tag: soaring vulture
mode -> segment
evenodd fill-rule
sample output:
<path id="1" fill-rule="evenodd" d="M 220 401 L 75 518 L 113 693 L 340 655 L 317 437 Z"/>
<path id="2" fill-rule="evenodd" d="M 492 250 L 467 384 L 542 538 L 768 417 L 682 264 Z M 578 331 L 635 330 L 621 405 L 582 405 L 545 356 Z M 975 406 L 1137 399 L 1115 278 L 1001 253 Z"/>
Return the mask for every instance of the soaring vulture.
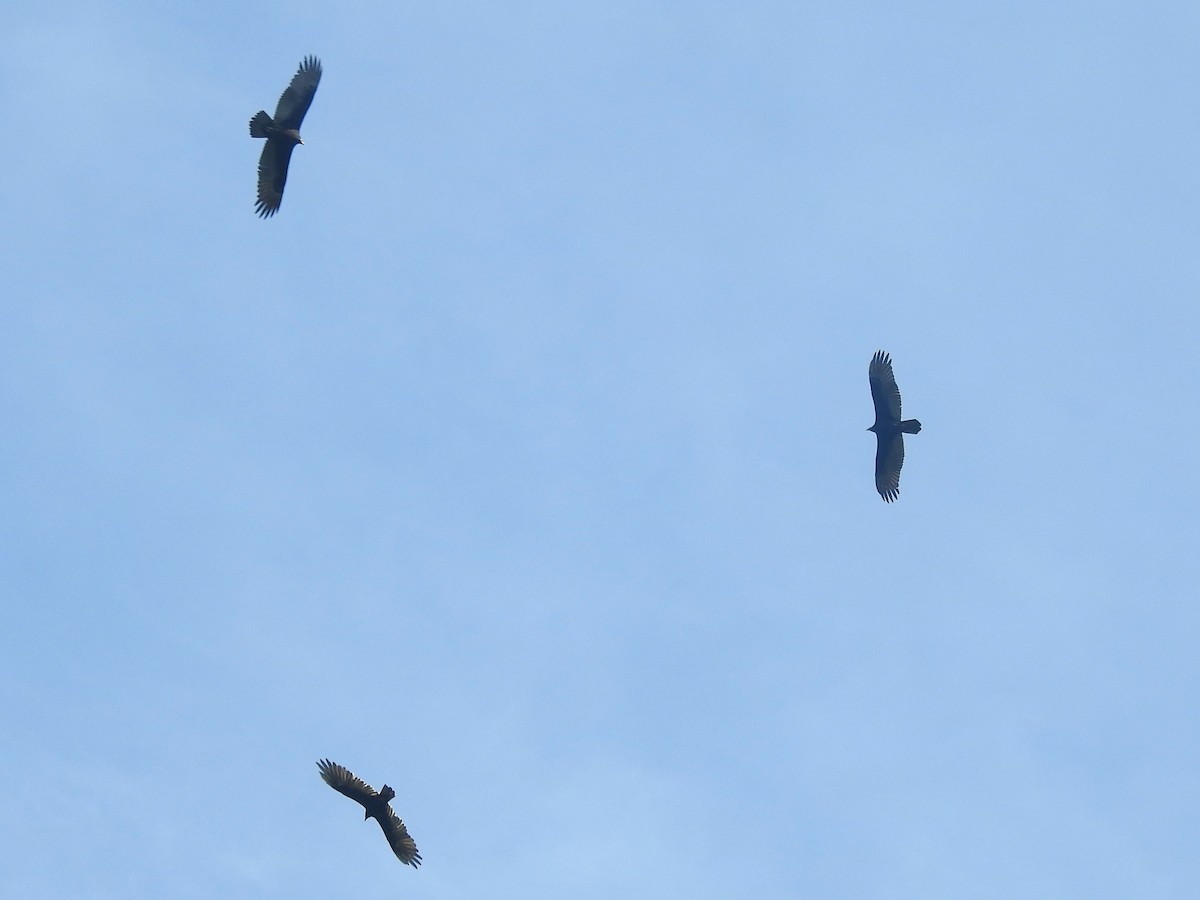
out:
<path id="1" fill-rule="evenodd" d="M 901 420 L 901 397 L 893 372 L 889 355 L 883 351 L 877 351 L 872 358 L 869 369 L 869 381 L 875 409 L 875 422 L 868 430 L 875 433 L 877 438 L 877 449 L 875 471 L 876 489 L 885 502 L 892 502 L 898 498 L 900 473 L 904 459 L 903 433 L 915 434 L 920 432 L 922 425 L 917 419 Z"/>
<path id="2" fill-rule="evenodd" d="M 363 806 L 365 810 L 364 821 L 369 818 L 376 818 L 392 850 L 400 861 L 416 868 L 421 864 L 421 857 L 403 822 L 390 807 L 389 801 L 395 797 L 394 789 L 385 784 L 379 793 L 343 767 L 326 759 L 317 763 L 320 774 L 324 781 L 336 790 Z"/>
<path id="3" fill-rule="evenodd" d="M 265 138 L 266 142 L 259 161 L 256 212 L 261 217 L 273 216 L 280 207 L 291 155 L 295 145 L 303 143 L 299 128 L 314 97 L 322 74 L 321 64 L 315 56 L 308 56 L 303 61 L 288 87 L 281 96 L 273 119 L 262 109 L 249 122 L 250 135 L 255 138 Z"/>

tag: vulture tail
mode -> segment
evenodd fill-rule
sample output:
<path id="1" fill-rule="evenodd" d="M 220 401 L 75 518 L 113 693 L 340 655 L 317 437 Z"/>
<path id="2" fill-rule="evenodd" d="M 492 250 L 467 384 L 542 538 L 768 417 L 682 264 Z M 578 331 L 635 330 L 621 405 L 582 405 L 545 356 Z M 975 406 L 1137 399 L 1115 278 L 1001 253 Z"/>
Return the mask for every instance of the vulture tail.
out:
<path id="1" fill-rule="evenodd" d="M 908 420 L 905 420 L 899 423 L 899 430 L 905 433 L 916 434 L 920 432 L 922 427 L 921 423 L 915 419 Z"/>
<path id="2" fill-rule="evenodd" d="M 379 794 L 379 797 L 385 802 L 389 802 L 396 796 L 394 790 L 389 786 L 385 784 Z"/>
<path id="3" fill-rule="evenodd" d="M 250 131 L 250 135 L 255 138 L 266 138 L 268 135 L 268 129 L 273 127 L 274 123 L 270 116 L 264 111 L 260 110 L 250 121 L 249 125 Z"/>

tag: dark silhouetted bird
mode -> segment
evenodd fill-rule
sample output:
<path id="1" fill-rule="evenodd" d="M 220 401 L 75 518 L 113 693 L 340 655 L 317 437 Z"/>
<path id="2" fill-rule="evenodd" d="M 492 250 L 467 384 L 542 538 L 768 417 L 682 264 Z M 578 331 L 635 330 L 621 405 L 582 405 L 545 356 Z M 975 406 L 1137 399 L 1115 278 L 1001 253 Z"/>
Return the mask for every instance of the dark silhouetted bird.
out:
<path id="1" fill-rule="evenodd" d="M 322 74 L 321 64 L 315 56 L 308 56 L 303 61 L 288 87 L 281 96 L 273 119 L 263 109 L 253 116 L 249 124 L 251 137 L 265 138 L 266 142 L 259 161 L 256 212 L 261 217 L 273 216 L 280 207 L 291 155 L 295 145 L 303 143 L 299 128 L 314 97 Z"/>
<path id="2" fill-rule="evenodd" d="M 875 470 L 875 481 L 877 490 L 886 503 L 898 499 L 900 473 L 904 459 L 903 433 L 915 434 L 921 432 L 921 423 L 915 419 L 901 421 L 901 397 L 893 372 L 889 354 L 878 350 L 872 358 L 869 369 L 869 381 L 875 409 L 875 423 L 868 430 L 874 432 L 877 438 L 877 450 Z"/>
<path id="3" fill-rule="evenodd" d="M 390 807 L 389 801 L 395 797 L 395 791 L 386 784 L 378 794 L 374 789 L 343 767 L 328 760 L 322 760 L 317 763 L 321 776 L 325 782 L 339 792 L 361 804 L 365 810 L 364 822 L 367 818 L 376 818 L 392 850 L 400 861 L 416 868 L 421 864 L 421 857 L 403 822 Z"/>

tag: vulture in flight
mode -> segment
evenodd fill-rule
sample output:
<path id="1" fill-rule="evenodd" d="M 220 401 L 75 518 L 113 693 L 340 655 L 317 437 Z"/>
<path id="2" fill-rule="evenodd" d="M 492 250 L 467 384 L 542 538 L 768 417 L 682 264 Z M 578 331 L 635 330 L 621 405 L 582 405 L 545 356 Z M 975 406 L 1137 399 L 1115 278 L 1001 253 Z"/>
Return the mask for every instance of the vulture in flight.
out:
<path id="1" fill-rule="evenodd" d="M 421 864 L 421 855 L 402 821 L 390 807 L 389 801 L 395 797 L 394 789 L 385 784 L 379 793 L 345 768 L 326 759 L 317 763 L 321 776 L 325 782 L 339 792 L 352 799 L 365 808 L 364 822 L 367 818 L 376 818 L 392 850 L 400 861 L 416 868 Z"/>
<path id="2" fill-rule="evenodd" d="M 250 135 L 255 138 L 265 138 L 266 142 L 259 161 L 256 212 L 262 218 L 273 216 L 280 207 L 291 155 L 295 145 L 303 143 L 299 128 L 315 95 L 322 73 L 321 64 L 315 56 L 308 56 L 302 62 L 290 84 L 281 96 L 273 118 L 261 109 L 249 122 Z"/>
<path id="3" fill-rule="evenodd" d="M 869 369 L 869 381 L 875 409 L 875 422 L 868 430 L 875 433 L 877 438 L 877 449 L 875 471 L 875 481 L 877 490 L 885 502 L 893 502 L 898 498 L 900 473 L 904 459 L 903 433 L 915 434 L 920 432 L 922 425 L 917 419 L 901 420 L 901 399 L 889 355 L 883 351 L 877 351 L 872 358 Z"/>

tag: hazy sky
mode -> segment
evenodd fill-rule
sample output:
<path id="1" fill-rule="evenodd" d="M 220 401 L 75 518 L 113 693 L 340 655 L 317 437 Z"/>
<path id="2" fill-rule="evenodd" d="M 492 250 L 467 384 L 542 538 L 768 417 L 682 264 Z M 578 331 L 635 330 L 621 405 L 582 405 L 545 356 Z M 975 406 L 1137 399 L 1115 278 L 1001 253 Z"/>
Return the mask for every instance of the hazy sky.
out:
<path id="1" fill-rule="evenodd" d="M 1194 351 L 1200 335 L 1200 7 L 1193 3 L 387 2 L 179 4 L 15 1 L 0 26 L 1 305 L 0 765 L 0 895 L 16 898 L 515 898 L 521 900 L 880 898 L 1170 898 L 1190 896 L 1200 876 L 1198 443 Z M 258 143 L 246 130 L 311 52 L 325 67 L 278 217 L 253 216 Z M 895 505 L 875 494 L 868 361 L 877 348 L 891 352 L 908 415 L 920 418 Z M 322 784 L 314 762 L 328 756 L 378 787 L 389 782 L 426 865 L 402 867 L 360 809 Z"/>

